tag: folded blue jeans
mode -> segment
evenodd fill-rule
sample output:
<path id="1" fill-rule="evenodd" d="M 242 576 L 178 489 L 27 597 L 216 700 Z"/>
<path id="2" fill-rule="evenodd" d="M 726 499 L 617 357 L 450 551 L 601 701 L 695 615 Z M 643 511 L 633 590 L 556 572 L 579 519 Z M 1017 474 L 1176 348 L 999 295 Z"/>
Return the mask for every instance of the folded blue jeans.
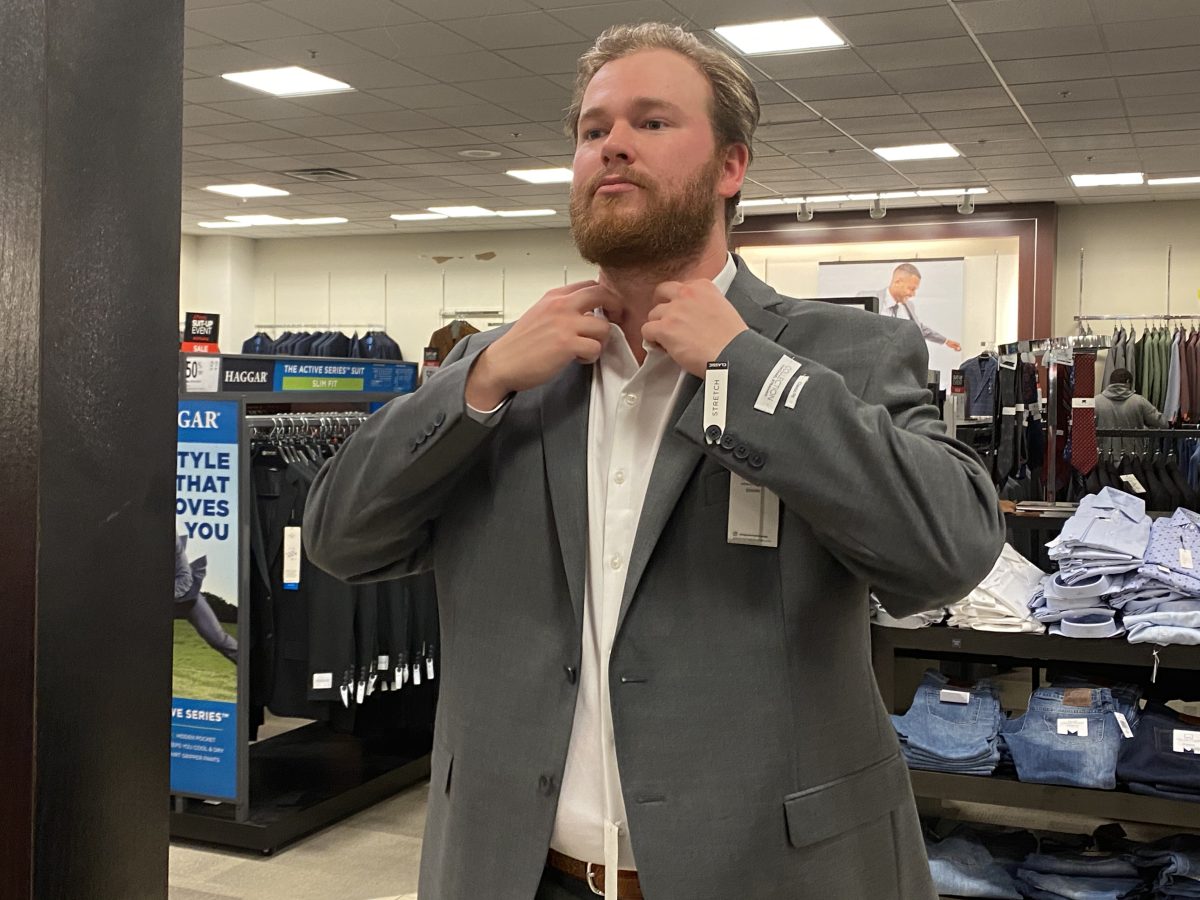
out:
<path id="1" fill-rule="evenodd" d="M 907 756 L 920 761 L 942 761 L 951 766 L 956 764 L 969 768 L 976 767 L 994 758 L 998 762 L 997 736 L 1005 715 L 1000 705 L 998 688 L 989 681 L 981 681 L 970 690 L 967 703 L 951 702 L 942 699 L 942 691 L 948 688 L 949 680 L 938 672 L 931 670 L 925 673 L 908 711 L 900 716 L 893 715 L 892 720 Z"/>
<path id="2" fill-rule="evenodd" d="M 1134 738 L 1123 742 L 1118 759 L 1118 775 L 1121 781 L 1151 786 L 1158 791 L 1173 792 L 1183 796 L 1194 794 L 1196 800 L 1200 800 L 1200 752 L 1183 752 L 1175 747 L 1195 746 L 1194 740 L 1183 742 L 1177 740 L 1176 731 L 1183 734 L 1200 733 L 1200 723 L 1190 722 L 1162 704 L 1150 703 L 1142 713 Z M 1200 864 L 1195 877 L 1200 878 Z"/>
<path id="3" fill-rule="evenodd" d="M 1037 896 L 1063 898 L 1067 900 L 1120 900 L 1133 892 L 1139 891 L 1145 885 L 1141 878 L 1110 878 L 1046 874 L 1022 868 L 1017 872 L 1017 885 L 1023 889 L 1031 888 L 1041 893 Z"/>
<path id="4" fill-rule="evenodd" d="M 939 894 L 968 898 L 996 898 L 1000 900 L 1020 900 L 1021 896 L 1009 874 L 982 843 L 966 836 L 950 836 L 936 843 L 927 841 L 927 850 L 933 882 Z"/>
<path id="5" fill-rule="evenodd" d="M 1020 781 L 1112 790 L 1116 785 L 1116 767 L 1122 734 L 1114 714 L 1119 710 L 1110 689 L 1093 687 L 1050 687 L 1036 689 L 1031 696 L 1026 714 L 1006 722 L 1001 736 L 1011 753 Z"/>
<path id="6" fill-rule="evenodd" d="M 1138 870 L 1125 854 L 1086 851 L 1076 853 L 1030 854 L 1024 861 L 1020 868 L 1034 872 L 1070 876 L 1084 876 L 1104 878 L 1139 878 Z"/>

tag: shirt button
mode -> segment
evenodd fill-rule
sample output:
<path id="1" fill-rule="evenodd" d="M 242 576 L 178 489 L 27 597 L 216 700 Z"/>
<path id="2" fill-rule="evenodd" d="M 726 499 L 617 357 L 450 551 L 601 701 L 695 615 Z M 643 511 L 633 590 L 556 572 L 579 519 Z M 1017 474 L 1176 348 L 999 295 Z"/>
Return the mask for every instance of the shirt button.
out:
<path id="1" fill-rule="evenodd" d="M 622 558 L 618 555 L 614 555 L 610 560 L 610 567 L 614 570 L 619 570 L 622 565 Z"/>
<path id="2" fill-rule="evenodd" d="M 577 669 L 573 666 L 564 666 L 568 683 L 573 685 L 577 682 L 578 674 Z"/>
<path id="3" fill-rule="evenodd" d="M 620 485 L 625 483 L 626 477 L 624 470 L 617 470 L 614 474 L 613 479 L 616 484 Z"/>
<path id="4" fill-rule="evenodd" d="M 639 400 L 639 395 L 632 393 L 626 393 L 624 396 L 624 401 L 627 407 L 632 407 L 636 406 Z"/>

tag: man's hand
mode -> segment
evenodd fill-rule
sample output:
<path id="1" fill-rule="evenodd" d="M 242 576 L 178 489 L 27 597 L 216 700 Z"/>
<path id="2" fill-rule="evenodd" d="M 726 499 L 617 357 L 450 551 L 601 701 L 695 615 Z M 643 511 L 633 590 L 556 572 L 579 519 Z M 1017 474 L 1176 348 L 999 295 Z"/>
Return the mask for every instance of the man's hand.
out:
<path id="1" fill-rule="evenodd" d="M 475 409 L 490 410 L 499 405 L 509 394 L 538 386 L 550 380 L 573 360 L 593 364 L 599 357 L 610 334 L 610 323 L 591 314 L 596 308 L 615 309 L 616 299 L 611 292 L 594 281 L 583 281 L 551 290 L 519 319 L 510 330 L 482 351 L 474 364 L 466 384 L 466 402 Z"/>
<path id="2" fill-rule="evenodd" d="M 739 334 L 747 329 L 747 325 L 733 306 L 710 280 L 699 279 L 686 282 L 666 282 L 659 285 L 655 292 L 656 303 L 642 329 L 643 340 L 662 347 L 680 367 L 699 378 L 703 378 L 707 363 L 716 360 L 723 349 Z"/>
<path id="3" fill-rule="evenodd" d="M 959 342 L 952 340 L 947 340 L 944 345 L 953 351 L 959 352 L 963 349 Z"/>

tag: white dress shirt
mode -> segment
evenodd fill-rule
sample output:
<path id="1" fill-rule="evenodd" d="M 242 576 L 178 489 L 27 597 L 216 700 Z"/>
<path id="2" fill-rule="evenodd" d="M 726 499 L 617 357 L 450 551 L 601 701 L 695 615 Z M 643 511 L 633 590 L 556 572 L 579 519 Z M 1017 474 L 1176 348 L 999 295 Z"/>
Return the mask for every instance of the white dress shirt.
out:
<path id="1" fill-rule="evenodd" d="M 639 366 L 621 329 L 612 323 L 611 336 L 593 370 L 588 426 L 588 540 L 579 692 L 551 847 L 582 861 L 606 864 L 606 827 L 619 826 L 618 863 L 621 869 L 636 869 L 628 828 L 615 749 L 608 670 L 631 553 L 655 458 L 679 393 L 683 372 L 664 350 L 646 345 L 645 363 Z M 737 272 L 731 255 L 713 283 L 726 294 Z"/>

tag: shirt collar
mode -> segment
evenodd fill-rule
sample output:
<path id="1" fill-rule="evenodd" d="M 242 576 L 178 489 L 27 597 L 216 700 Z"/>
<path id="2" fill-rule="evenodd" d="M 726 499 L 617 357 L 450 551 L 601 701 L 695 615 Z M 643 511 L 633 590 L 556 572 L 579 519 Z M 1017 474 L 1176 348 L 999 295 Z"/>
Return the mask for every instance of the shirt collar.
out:
<path id="1" fill-rule="evenodd" d="M 1110 487 L 1105 487 L 1097 494 L 1084 497 L 1079 506 L 1079 511 L 1094 510 L 1107 510 L 1118 511 L 1131 521 L 1138 522 L 1145 516 L 1145 504 L 1142 499 Z"/>

